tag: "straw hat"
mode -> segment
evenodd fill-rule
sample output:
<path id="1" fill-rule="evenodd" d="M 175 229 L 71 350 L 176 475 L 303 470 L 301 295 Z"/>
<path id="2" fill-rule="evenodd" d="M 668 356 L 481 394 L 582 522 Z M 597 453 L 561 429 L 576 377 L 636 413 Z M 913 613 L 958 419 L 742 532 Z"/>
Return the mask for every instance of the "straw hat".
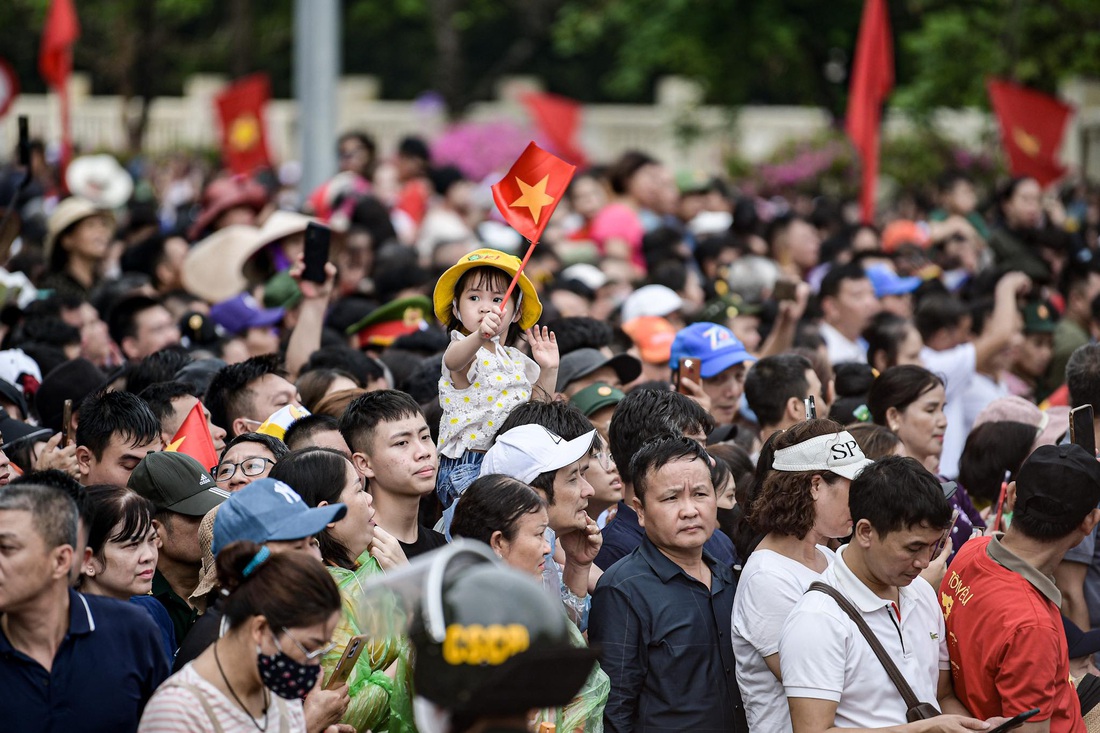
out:
<path id="1" fill-rule="evenodd" d="M 458 281 L 466 271 L 478 267 L 493 267 L 502 270 L 513 278 L 519 270 L 521 262 L 519 258 L 493 249 L 479 249 L 459 259 L 458 263 L 447 270 L 441 275 L 436 285 L 433 298 L 435 314 L 441 323 L 445 324 L 450 321 L 455 294 L 454 289 Z M 526 275 L 522 274 L 519 279 L 518 286 L 522 293 L 520 312 L 519 327 L 524 330 L 535 325 L 542 313 L 542 306 L 533 284 Z"/>
<path id="2" fill-rule="evenodd" d="M 200 581 L 188 600 L 195 602 L 200 602 L 207 605 L 206 598 L 217 585 L 216 560 L 212 550 L 214 526 L 217 513 L 222 505 L 218 505 L 205 514 L 199 526 L 198 537 L 202 559 L 202 568 Z"/>
<path id="3" fill-rule="evenodd" d="M 66 169 L 65 178 L 68 189 L 75 195 L 83 197 L 105 209 L 115 209 L 125 205 L 133 193 L 134 185 L 130 175 L 113 156 L 105 154 L 81 156 L 73 160 Z"/>
<path id="4" fill-rule="evenodd" d="M 257 252 L 269 245 L 283 238 L 304 232 L 310 222 L 320 223 L 319 220 L 296 212 L 281 210 L 276 210 L 267 217 L 259 231 L 259 235 L 253 251 Z"/>
<path id="5" fill-rule="evenodd" d="M 243 265 L 255 250 L 260 231 L 258 228 L 244 225 L 232 225 L 220 229 L 196 244 L 188 253 L 183 263 L 182 278 L 186 289 L 211 304 L 226 301 L 243 291 L 248 285 L 242 271 Z"/>
<path id="6" fill-rule="evenodd" d="M 89 200 L 78 196 L 71 196 L 61 201 L 50 216 L 47 225 L 47 232 L 44 242 L 44 254 L 47 263 L 51 261 L 52 253 L 58 237 L 69 228 L 84 219 L 95 216 L 104 216 L 110 218 L 113 225 L 114 219 L 113 214 Z"/>

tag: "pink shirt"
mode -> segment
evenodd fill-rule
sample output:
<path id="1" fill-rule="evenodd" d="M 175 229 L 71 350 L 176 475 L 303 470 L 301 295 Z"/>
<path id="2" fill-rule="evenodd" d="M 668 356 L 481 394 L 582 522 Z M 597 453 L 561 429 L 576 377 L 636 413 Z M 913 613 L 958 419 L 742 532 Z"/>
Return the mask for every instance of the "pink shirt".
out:
<path id="1" fill-rule="evenodd" d="M 604 207 L 593 219 L 590 228 L 591 239 L 596 243 L 602 255 L 605 251 L 605 243 L 612 239 L 623 239 L 630 246 L 632 262 L 645 271 L 646 265 L 642 252 L 642 241 L 645 231 L 638 214 L 627 205 L 620 203 L 611 203 Z"/>

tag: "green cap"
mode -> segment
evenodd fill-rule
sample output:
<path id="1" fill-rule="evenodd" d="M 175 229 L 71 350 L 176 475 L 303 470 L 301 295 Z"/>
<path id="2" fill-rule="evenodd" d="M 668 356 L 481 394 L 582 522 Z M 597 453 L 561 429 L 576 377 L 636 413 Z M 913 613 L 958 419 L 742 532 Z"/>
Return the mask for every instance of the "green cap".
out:
<path id="1" fill-rule="evenodd" d="M 431 300 L 422 295 L 418 295 L 399 299 L 378 307 L 361 320 L 346 329 L 346 335 L 356 335 L 360 349 L 370 346 L 389 346 L 396 338 L 429 328 L 427 318 L 433 312 Z"/>
<path id="2" fill-rule="evenodd" d="M 166 451 L 147 454 L 134 469 L 128 481 L 128 487 L 152 502 L 158 512 L 164 510 L 190 516 L 201 517 L 220 504 L 229 496 L 228 492 L 218 487 L 209 473 L 197 460 L 184 453 Z"/>
<path id="3" fill-rule="evenodd" d="M 1056 329 L 1057 319 L 1052 307 L 1044 302 L 1034 302 L 1026 304 L 1022 311 L 1024 322 L 1024 333 L 1033 334 L 1053 333 Z"/>
<path id="4" fill-rule="evenodd" d="M 296 306 L 301 300 L 303 296 L 298 284 L 286 271 L 277 273 L 264 285 L 263 304 L 265 308 L 279 308 L 290 309 Z"/>
<path id="5" fill-rule="evenodd" d="M 569 400 L 587 417 L 607 406 L 617 405 L 625 396 L 624 392 L 602 382 L 596 382 L 573 395 Z"/>
<path id="6" fill-rule="evenodd" d="M 758 303 L 751 303 L 743 299 L 738 293 L 727 293 L 706 303 L 697 316 L 699 321 L 723 324 L 727 321 L 740 315 L 753 316 L 759 315 L 764 307 Z"/>

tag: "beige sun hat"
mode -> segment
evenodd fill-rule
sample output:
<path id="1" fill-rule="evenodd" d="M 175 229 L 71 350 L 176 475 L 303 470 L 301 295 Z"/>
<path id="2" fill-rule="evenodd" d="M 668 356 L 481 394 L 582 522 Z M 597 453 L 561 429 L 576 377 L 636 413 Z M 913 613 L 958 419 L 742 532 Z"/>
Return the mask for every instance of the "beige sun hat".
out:
<path id="1" fill-rule="evenodd" d="M 320 223 L 319 220 L 299 213 L 282 210 L 276 210 L 269 215 L 259 230 L 259 236 L 255 245 L 254 252 L 285 237 L 301 233 L 305 231 L 309 223 L 314 222 Z"/>
<path id="2" fill-rule="evenodd" d="M 50 216 L 47 223 L 47 231 L 44 243 L 44 252 L 46 263 L 50 262 L 55 244 L 58 236 L 73 225 L 84 219 L 94 216 L 107 216 L 114 222 L 114 217 L 111 212 L 98 206 L 90 200 L 77 196 L 70 196 L 59 203 Z"/>
<path id="3" fill-rule="evenodd" d="M 220 504 L 209 511 L 203 518 L 199 526 L 198 537 L 202 559 L 202 568 L 200 581 L 188 600 L 198 607 L 205 607 L 209 605 L 207 598 L 217 585 L 216 560 L 212 550 L 214 524 Z"/>
<path id="4" fill-rule="evenodd" d="M 188 253 L 183 263 L 182 276 L 185 289 L 211 304 L 220 303 L 241 293 L 248 286 L 242 270 L 244 263 L 257 249 L 256 245 L 261 229 L 245 225 L 231 225 L 216 231 L 196 244 Z"/>

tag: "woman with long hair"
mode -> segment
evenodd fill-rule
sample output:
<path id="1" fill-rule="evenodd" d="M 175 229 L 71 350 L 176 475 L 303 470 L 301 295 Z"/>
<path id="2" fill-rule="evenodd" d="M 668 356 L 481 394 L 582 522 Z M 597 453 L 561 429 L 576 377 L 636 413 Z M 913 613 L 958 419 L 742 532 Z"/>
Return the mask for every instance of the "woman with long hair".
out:
<path id="1" fill-rule="evenodd" d="M 340 590 L 343 611 L 333 637 L 338 646 L 325 655 L 321 661 L 326 681 L 331 676 L 344 648 L 353 637 L 364 633 L 356 612 L 359 601 L 370 578 L 405 560 L 397 541 L 375 525 L 373 502 L 364 480 L 344 454 L 325 448 L 306 448 L 289 453 L 272 469 L 271 476 L 294 487 L 305 503 L 312 507 L 343 503 L 347 506 L 346 516 L 323 529 L 318 538 L 323 562 Z M 399 733 L 415 731 L 406 640 L 400 638 L 371 638 L 348 680 L 351 703 L 341 722 L 352 725 L 357 731 L 380 730 Z"/>

